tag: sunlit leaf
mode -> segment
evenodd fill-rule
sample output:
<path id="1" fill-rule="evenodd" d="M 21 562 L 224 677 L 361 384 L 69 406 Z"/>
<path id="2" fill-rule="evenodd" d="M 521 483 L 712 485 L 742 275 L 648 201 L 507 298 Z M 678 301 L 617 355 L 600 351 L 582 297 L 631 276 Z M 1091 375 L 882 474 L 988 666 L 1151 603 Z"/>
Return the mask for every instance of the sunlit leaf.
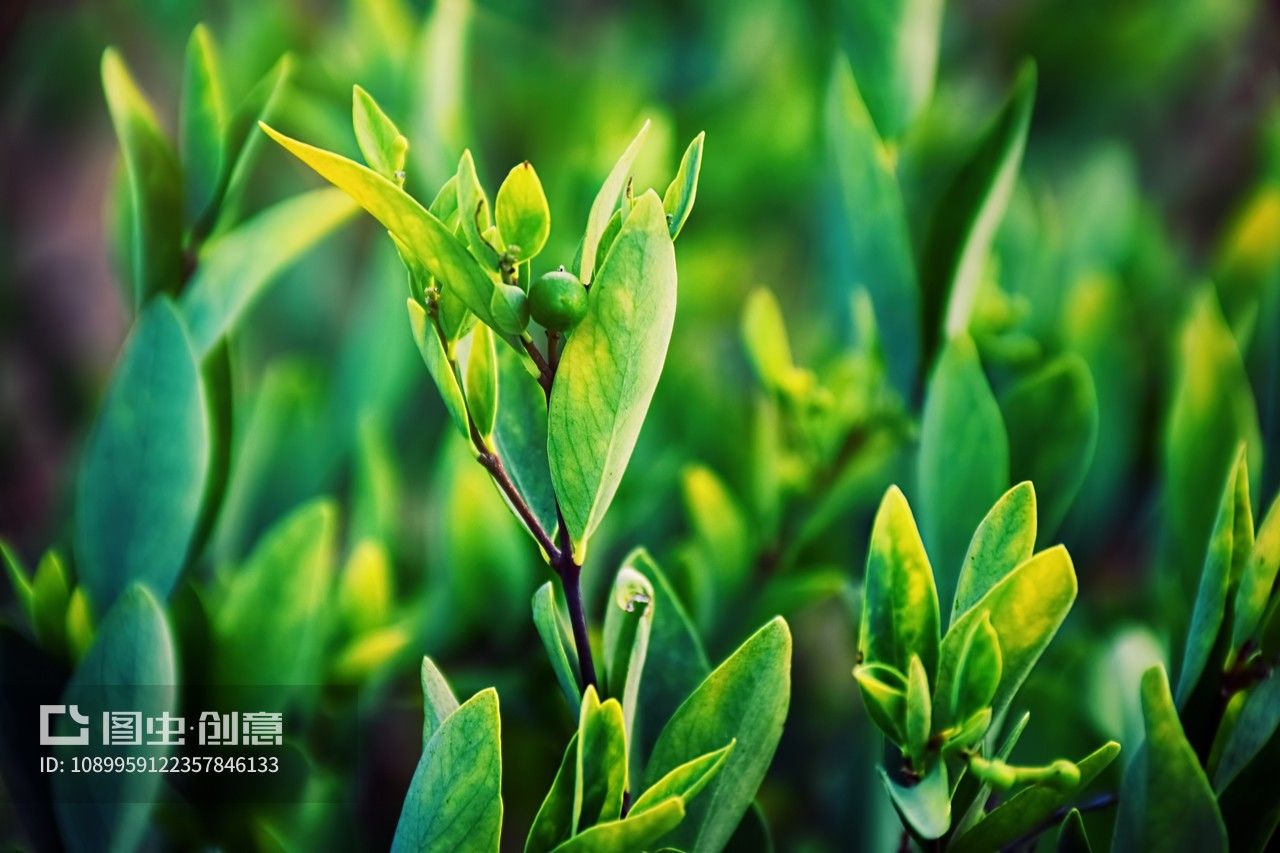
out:
<path id="1" fill-rule="evenodd" d="M 957 582 L 950 622 L 954 622 L 987 593 L 992 586 L 1033 554 L 1037 535 L 1036 491 L 1031 482 L 1024 481 L 1009 489 L 992 507 L 979 524 L 969 545 Z"/>
<path id="2" fill-rule="evenodd" d="M 552 478 L 578 562 L 585 559 L 587 540 L 605 515 L 625 471 L 662 370 L 674 320 L 676 296 L 676 271 L 674 253 L 661 203 L 651 191 L 637 201 L 589 293 L 587 314 L 570 336 L 562 355 L 551 394 L 548 428 Z"/>
<path id="3" fill-rule="evenodd" d="M 366 90 L 356 84 L 353 89 L 353 125 L 358 146 L 367 165 L 377 173 L 399 185 L 404 183 L 404 170 L 409 147 L 407 139 Z"/>
<path id="4" fill-rule="evenodd" d="M 630 175 L 630 171 L 651 124 L 646 121 L 606 178 L 592 203 L 582 243 L 580 267 L 577 271 L 580 280 L 587 284 L 593 284 L 597 268 L 603 260 L 598 250 L 607 225 L 616 210 Z M 665 229 L 666 225 L 664 212 L 663 224 Z"/>
<path id="5" fill-rule="evenodd" d="M 664 209 L 669 219 L 669 230 L 673 240 L 678 237 L 694 206 L 701 166 L 705 136 L 704 132 L 698 134 L 691 142 L 683 155 L 676 175 L 665 191 L 663 198 Z"/>
<path id="6" fill-rule="evenodd" d="M 526 261 L 538 255 L 542 250 L 550 233 L 550 210 L 540 181 L 533 167 L 526 161 L 511 169 L 495 197 L 495 217 L 503 242 L 518 261 Z"/>

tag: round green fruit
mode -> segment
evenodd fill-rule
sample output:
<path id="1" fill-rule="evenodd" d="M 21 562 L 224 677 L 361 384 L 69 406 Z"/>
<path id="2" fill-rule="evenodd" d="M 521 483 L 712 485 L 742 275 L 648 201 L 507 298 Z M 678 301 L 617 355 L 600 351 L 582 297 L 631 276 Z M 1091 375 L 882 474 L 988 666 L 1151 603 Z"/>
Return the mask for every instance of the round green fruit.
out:
<path id="1" fill-rule="evenodd" d="M 562 268 L 546 273 L 536 280 L 530 288 L 528 301 L 531 317 L 546 329 L 559 332 L 569 330 L 581 320 L 587 309 L 587 291 L 576 276 Z"/>

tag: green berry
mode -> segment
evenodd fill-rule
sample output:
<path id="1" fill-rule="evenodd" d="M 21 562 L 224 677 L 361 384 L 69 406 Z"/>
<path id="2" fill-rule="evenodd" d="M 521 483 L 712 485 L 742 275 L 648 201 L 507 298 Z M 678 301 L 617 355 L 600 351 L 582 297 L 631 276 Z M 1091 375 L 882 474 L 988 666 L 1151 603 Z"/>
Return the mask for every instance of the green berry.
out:
<path id="1" fill-rule="evenodd" d="M 529 291 L 529 308 L 532 318 L 549 331 L 567 331 L 579 322 L 587 311 L 587 291 L 576 276 L 562 268 L 545 273 L 533 283 Z"/>

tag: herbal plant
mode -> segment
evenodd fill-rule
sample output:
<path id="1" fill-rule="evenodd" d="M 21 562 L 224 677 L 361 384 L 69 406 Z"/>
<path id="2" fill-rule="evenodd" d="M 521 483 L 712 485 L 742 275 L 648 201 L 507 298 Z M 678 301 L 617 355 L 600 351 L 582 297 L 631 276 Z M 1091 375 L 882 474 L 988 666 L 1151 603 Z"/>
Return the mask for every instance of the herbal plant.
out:
<path id="1" fill-rule="evenodd" d="M 643 127 L 596 194 L 576 257 L 534 276 L 533 265 L 551 233 L 550 211 L 537 174 L 527 161 L 510 170 L 490 206 L 469 151 L 427 208 L 403 190 L 408 140 L 366 91 L 355 88 L 352 123 L 366 166 L 285 136 L 263 124 L 266 134 L 348 194 L 388 229 L 408 273 L 410 329 L 451 418 L 560 581 L 568 616 L 567 632 L 550 582 L 533 597 L 534 620 L 579 726 L 529 835 L 526 850 L 634 849 L 675 833 L 691 849 L 717 850 L 729 840 L 748 809 L 780 736 L 789 697 L 789 632 L 780 618 L 765 626 L 714 672 L 708 672 L 700 645 L 655 565 L 640 552 L 619 572 L 604 624 L 604 678 L 596 670 L 581 592 L 581 574 L 591 536 L 602 521 L 623 476 L 659 378 L 674 322 L 676 278 L 674 244 L 693 209 L 704 137 L 694 138 L 665 194 L 634 192 L 630 172 L 648 128 Z M 497 848 L 502 819 L 497 694 L 488 690 L 459 705 L 429 660 L 422 675 L 427 715 L 423 752 L 397 829 L 396 849 L 442 849 L 474 837 L 481 848 Z M 642 689 L 649 654 L 686 659 L 677 678 L 659 668 Z M 642 750 L 636 727 L 658 735 Z M 531 319 L 545 332 L 545 351 L 533 337 Z M 710 785 L 694 808 L 689 801 Z"/>
<path id="2" fill-rule="evenodd" d="M 1275 737 L 1280 720 L 1275 669 L 1280 628 L 1280 596 L 1275 583 L 1280 564 L 1280 497 L 1274 500 L 1256 527 L 1252 508 L 1247 447 L 1242 444 L 1227 472 L 1205 557 L 1176 686 L 1173 691 L 1163 666 L 1152 667 L 1142 677 L 1141 700 L 1146 740 L 1124 779 L 1114 849 L 1265 850 L 1280 818 L 1267 796 L 1280 739 Z"/>
<path id="3" fill-rule="evenodd" d="M 1037 531 L 1035 489 L 1026 481 L 1012 488 L 992 507 L 975 531 L 959 572 L 955 595 L 943 633 L 933 570 L 905 497 L 895 486 L 886 493 L 876 514 L 868 552 L 855 677 L 870 717 L 886 738 L 885 761 L 879 772 L 907 832 L 921 843 L 939 840 L 947 850 L 992 850 L 1027 842 L 1065 817 L 1068 808 L 1121 750 L 1113 741 L 1075 763 L 1062 758 L 1043 766 L 1014 766 L 1007 761 L 1030 716 L 1025 713 L 1012 725 L 998 748 L 992 747 L 1014 697 L 1059 628 L 1076 598 L 1076 578 L 1068 552 L 1060 545 L 1035 553 Z M 1009 798 L 989 810 L 989 801 L 996 790 Z"/>

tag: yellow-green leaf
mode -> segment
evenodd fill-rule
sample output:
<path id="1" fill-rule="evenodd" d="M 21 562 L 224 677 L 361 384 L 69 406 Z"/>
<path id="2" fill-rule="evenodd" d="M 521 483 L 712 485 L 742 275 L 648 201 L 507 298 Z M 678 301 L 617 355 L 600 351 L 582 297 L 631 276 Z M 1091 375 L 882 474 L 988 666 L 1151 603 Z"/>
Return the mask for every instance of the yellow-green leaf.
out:
<path id="1" fill-rule="evenodd" d="M 183 196 L 187 225 L 193 225 L 203 218 L 217 198 L 219 183 L 227 153 L 225 146 L 228 111 L 217 47 L 205 24 L 198 24 L 193 30 L 187 45 L 181 105 L 179 140 L 183 181 Z"/>
<path id="2" fill-rule="evenodd" d="M 597 268 L 603 260 L 598 251 L 602 237 L 611 218 L 617 209 L 629 177 L 631 168 L 639 152 L 650 125 L 647 119 L 635 137 L 606 178 L 591 206 L 581 248 L 581 257 L 578 275 L 583 284 L 593 284 Z M 664 229 L 666 224 L 664 215 Z"/>
<path id="3" fill-rule="evenodd" d="M 1024 481 L 1009 489 L 992 507 L 978 525 L 965 556 L 957 583 L 950 620 L 953 622 L 985 595 L 992 586 L 1033 554 L 1037 536 L 1037 513 L 1035 488 L 1031 482 Z"/>
<path id="4" fill-rule="evenodd" d="M 526 261 L 538 255 L 545 245 L 550 233 L 550 212 L 541 182 L 530 163 L 525 161 L 512 169 L 500 187 L 495 199 L 495 218 L 503 243 L 517 261 Z"/>
<path id="5" fill-rule="evenodd" d="M 371 169 L 400 186 L 404 184 L 404 170 L 410 143 L 368 92 L 357 84 L 353 89 L 353 124 L 358 146 L 366 163 Z"/>
<path id="6" fill-rule="evenodd" d="M 676 298 L 676 270 L 674 253 L 660 199 L 651 190 L 637 201 L 589 294 L 587 314 L 573 331 L 563 351 L 551 394 L 548 425 L 548 443 L 552 478 L 577 560 L 585 559 L 587 541 L 604 516 L 616 492 L 636 442 L 663 367 L 674 321 Z"/>
<path id="7" fill-rule="evenodd" d="M 683 155 L 676 175 L 665 191 L 663 198 L 663 203 L 668 219 L 671 238 L 675 240 L 679 235 L 691 212 L 695 202 L 705 139 L 705 132 L 700 132 L 691 142 Z"/>

